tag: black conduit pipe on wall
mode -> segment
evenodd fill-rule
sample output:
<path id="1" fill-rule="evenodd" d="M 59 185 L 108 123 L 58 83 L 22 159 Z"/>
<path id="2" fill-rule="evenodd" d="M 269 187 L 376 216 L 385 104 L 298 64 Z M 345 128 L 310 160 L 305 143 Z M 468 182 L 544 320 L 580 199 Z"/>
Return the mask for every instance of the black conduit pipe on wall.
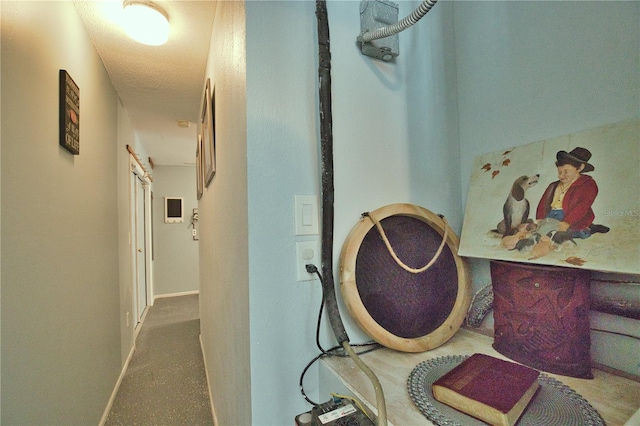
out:
<path id="1" fill-rule="evenodd" d="M 378 412 L 377 421 L 377 426 L 387 426 L 386 404 L 382 387 L 378 379 L 370 368 L 362 361 L 351 347 L 338 308 L 333 276 L 333 239 L 334 217 L 333 145 L 331 99 L 331 62 L 328 18 L 325 0 L 316 0 L 316 14 L 318 25 L 319 63 L 319 107 L 322 167 L 321 174 L 322 197 L 321 268 L 324 280 L 322 280 L 324 304 L 335 336 L 338 342 L 354 362 L 368 377 L 374 387 Z"/>
<path id="2" fill-rule="evenodd" d="M 318 70 L 319 76 L 319 104 L 322 168 L 321 172 L 322 210 L 321 253 L 321 267 L 323 278 L 323 290 L 325 297 L 325 306 L 334 334 L 340 345 L 349 339 L 341 319 L 338 308 L 333 276 L 333 261 L 334 192 L 332 116 L 331 105 L 331 61 L 329 31 L 326 3 L 324 0 L 316 0 L 316 15 L 318 23 L 319 66 Z"/>

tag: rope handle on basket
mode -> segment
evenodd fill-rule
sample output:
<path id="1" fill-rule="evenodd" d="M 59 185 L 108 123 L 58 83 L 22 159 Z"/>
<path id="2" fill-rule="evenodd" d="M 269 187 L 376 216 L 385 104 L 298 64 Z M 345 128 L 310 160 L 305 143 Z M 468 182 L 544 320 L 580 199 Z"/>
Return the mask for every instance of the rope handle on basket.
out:
<path id="1" fill-rule="evenodd" d="M 444 232 L 441 244 L 440 245 L 433 258 L 423 267 L 417 269 L 409 267 L 400 260 L 393 249 L 387 237 L 385 232 L 380 223 L 370 212 L 364 212 L 361 217 L 368 217 L 376 227 L 382 238 L 389 252 L 398 265 L 408 272 L 415 274 L 423 272 L 430 268 L 440 256 L 446 242 L 448 234 L 448 224 L 444 216 L 438 215 L 443 221 Z"/>

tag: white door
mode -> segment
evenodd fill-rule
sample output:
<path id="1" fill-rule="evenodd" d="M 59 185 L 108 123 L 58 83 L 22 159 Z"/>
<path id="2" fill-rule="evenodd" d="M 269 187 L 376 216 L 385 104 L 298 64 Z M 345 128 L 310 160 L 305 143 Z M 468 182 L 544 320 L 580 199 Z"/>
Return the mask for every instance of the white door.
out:
<path id="1" fill-rule="evenodd" d="M 145 183 L 135 174 L 135 228 L 135 240 L 134 246 L 136 254 L 135 258 L 136 278 L 135 288 L 136 300 L 136 323 L 141 321 L 144 311 L 148 304 L 147 295 L 146 247 L 145 222 L 146 214 L 145 207 L 146 209 Z"/>

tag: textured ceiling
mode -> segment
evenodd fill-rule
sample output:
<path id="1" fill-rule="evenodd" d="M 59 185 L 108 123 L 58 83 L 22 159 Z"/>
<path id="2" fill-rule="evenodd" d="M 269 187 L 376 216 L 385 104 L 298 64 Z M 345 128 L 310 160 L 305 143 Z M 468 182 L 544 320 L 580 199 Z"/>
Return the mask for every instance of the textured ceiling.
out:
<path id="1" fill-rule="evenodd" d="M 162 46 L 147 46 L 129 39 L 120 25 L 122 0 L 74 0 L 74 4 L 122 102 L 128 113 L 135 131 L 148 154 L 156 165 L 178 165 L 195 164 L 197 126 L 204 88 L 206 66 L 216 1 L 198 1 L 168 0 L 152 2 L 167 11 L 171 28 L 168 42 Z M 177 120 L 187 120 L 191 122 L 190 128 L 179 128 Z"/>

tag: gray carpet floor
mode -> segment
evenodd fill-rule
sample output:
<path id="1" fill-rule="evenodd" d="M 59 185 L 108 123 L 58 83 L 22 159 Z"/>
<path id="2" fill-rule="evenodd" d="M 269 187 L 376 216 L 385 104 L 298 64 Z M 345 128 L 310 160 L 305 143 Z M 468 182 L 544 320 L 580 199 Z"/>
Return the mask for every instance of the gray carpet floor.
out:
<path id="1" fill-rule="evenodd" d="M 199 339 L 200 326 L 198 300 L 198 294 L 157 299 L 147 314 L 137 339 L 135 350 L 106 421 L 106 426 L 121 425 L 213 425 L 211 410 L 206 382 L 206 376 Z"/>

